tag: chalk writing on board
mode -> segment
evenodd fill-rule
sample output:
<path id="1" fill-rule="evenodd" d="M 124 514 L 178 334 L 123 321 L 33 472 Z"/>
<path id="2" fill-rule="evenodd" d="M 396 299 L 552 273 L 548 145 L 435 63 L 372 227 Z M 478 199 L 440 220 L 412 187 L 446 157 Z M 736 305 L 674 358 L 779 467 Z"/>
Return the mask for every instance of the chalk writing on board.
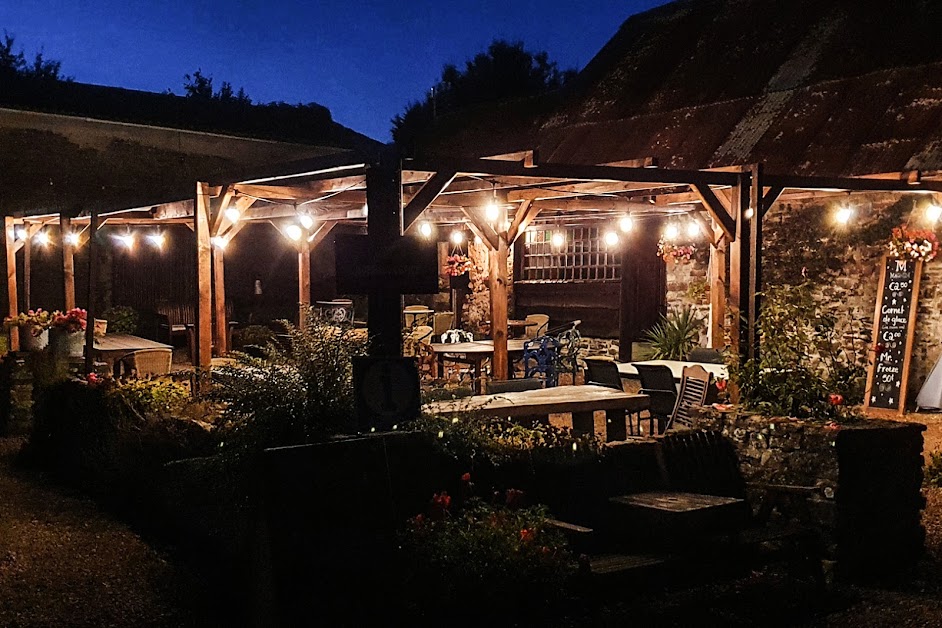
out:
<path id="1" fill-rule="evenodd" d="M 878 307 L 876 311 L 874 364 L 871 370 L 868 391 L 868 406 L 876 408 L 896 409 L 901 407 L 905 392 L 903 388 L 909 361 L 907 340 L 911 332 L 910 327 L 911 316 L 914 306 L 914 286 L 916 277 L 917 263 L 909 260 L 887 259 L 884 269 L 882 293 L 878 295 Z"/>

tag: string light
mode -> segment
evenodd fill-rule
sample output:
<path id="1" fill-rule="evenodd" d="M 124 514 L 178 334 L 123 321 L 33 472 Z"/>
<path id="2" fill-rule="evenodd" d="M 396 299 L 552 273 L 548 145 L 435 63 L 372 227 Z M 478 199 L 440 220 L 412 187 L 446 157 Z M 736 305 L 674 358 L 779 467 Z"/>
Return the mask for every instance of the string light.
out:
<path id="1" fill-rule="evenodd" d="M 556 248 L 561 248 L 565 243 L 565 237 L 561 231 L 557 231 L 552 234 L 551 241 L 552 245 Z"/>
<path id="2" fill-rule="evenodd" d="M 288 238 L 294 241 L 299 241 L 303 234 L 302 230 L 300 226 L 295 224 L 289 224 L 285 229 L 285 233 Z"/>
<path id="3" fill-rule="evenodd" d="M 754 215 L 754 210 L 752 207 L 748 207 L 744 212 L 744 218 L 747 220 L 751 220 Z"/>
<path id="4" fill-rule="evenodd" d="M 34 236 L 34 240 L 38 243 L 44 246 L 49 245 L 50 241 L 49 234 L 45 230 L 41 230 Z"/>
<path id="5" fill-rule="evenodd" d="M 936 223 L 942 215 L 942 206 L 934 204 L 930 204 L 926 209 L 926 217 L 930 223 Z"/>
<path id="6" fill-rule="evenodd" d="M 423 221 L 419 226 L 419 231 L 422 236 L 426 238 L 431 237 L 432 232 L 432 228 L 431 223 Z"/>
<path id="7" fill-rule="evenodd" d="M 216 236 L 211 239 L 212 245 L 221 250 L 225 250 L 229 242 L 227 238 L 220 236 Z"/>
<path id="8" fill-rule="evenodd" d="M 163 233 L 152 233 L 147 236 L 148 240 L 157 248 L 160 249 L 164 246 L 166 239 Z"/>
<path id="9" fill-rule="evenodd" d="M 848 224 L 853 217 L 854 213 L 854 209 L 849 206 L 845 205 L 840 207 L 837 211 L 835 215 L 835 219 L 839 224 L 844 225 Z"/>
<path id="10" fill-rule="evenodd" d="M 238 208 L 234 206 L 230 206 L 225 210 L 224 215 L 230 222 L 235 223 L 240 219 L 241 213 Z"/>
<path id="11" fill-rule="evenodd" d="M 680 231 L 677 225 L 672 222 L 665 227 L 664 236 L 667 240 L 674 240 L 678 238 L 680 234 Z"/>
<path id="12" fill-rule="evenodd" d="M 619 221 L 619 228 L 622 232 L 627 233 L 631 231 L 633 227 L 633 218 L 629 215 L 624 215 Z"/>
<path id="13" fill-rule="evenodd" d="M 456 230 L 451 233 L 450 238 L 451 241 L 454 245 L 459 246 L 463 244 L 465 240 L 464 233 L 460 230 Z"/>
<path id="14" fill-rule="evenodd" d="M 133 234 L 129 233 L 115 236 L 118 241 L 120 242 L 129 250 L 133 248 L 135 239 Z"/>
<path id="15" fill-rule="evenodd" d="M 491 200 L 485 207 L 485 217 L 487 221 L 491 223 L 495 222 L 498 218 L 500 209 L 496 201 L 497 200 Z"/>
<path id="16" fill-rule="evenodd" d="M 305 229 L 310 230 L 314 223 L 314 219 L 310 216 L 306 214 L 301 214 L 298 219 L 301 225 Z"/>
<path id="17" fill-rule="evenodd" d="M 614 231 L 609 231 L 605 233 L 604 238 L 605 244 L 610 247 L 614 247 L 618 244 L 619 240 L 618 234 Z"/>
<path id="18" fill-rule="evenodd" d="M 79 234 L 73 232 L 69 232 L 64 235 L 64 241 L 68 244 L 76 247 L 79 243 L 79 238 L 80 240 Z"/>
<path id="19" fill-rule="evenodd" d="M 699 236 L 700 232 L 700 226 L 696 222 L 690 221 L 687 226 L 687 236 L 691 238 L 695 238 Z"/>
<path id="20" fill-rule="evenodd" d="M 24 241 L 28 238 L 28 231 L 24 227 L 20 227 L 15 229 L 15 235 L 16 239 Z"/>

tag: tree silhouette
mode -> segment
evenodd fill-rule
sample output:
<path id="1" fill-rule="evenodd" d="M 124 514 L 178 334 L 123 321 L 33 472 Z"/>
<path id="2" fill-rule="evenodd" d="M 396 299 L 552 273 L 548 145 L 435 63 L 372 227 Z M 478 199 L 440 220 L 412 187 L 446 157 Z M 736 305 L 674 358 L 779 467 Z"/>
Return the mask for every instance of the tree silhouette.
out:
<path id="1" fill-rule="evenodd" d="M 466 62 L 463 69 L 447 63 L 443 68 L 441 78 L 423 100 L 411 102 L 402 113 L 392 118 L 394 142 L 408 150 L 417 138 L 431 127 L 438 116 L 478 104 L 535 95 L 560 88 L 575 75 L 575 70 L 559 71 L 556 62 L 550 61 L 547 52 L 531 52 L 526 50 L 523 43 L 494 40 L 487 49 Z"/>
<path id="2" fill-rule="evenodd" d="M 213 87 L 213 78 L 202 74 L 201 69 L 197 69 L 192 75 L 188 74 L 184 75 L 184 95 L 188 98 L 199 100 L 214 100 L 248 105 L 252 104 L 252 100 L 241 86 L 236 94 L 229 82 L 224 81 L 219 89 L 214 92 Z"/>
<path id="3" fill-rule="evenodd" d="M 65 81 L 71 81 L 72 78 L 61 75 L 61 61 L 45 59 L 42 50 L 36 53 L 32 62 L 28 62 L 22 48 L 17 53 L 14 49 L 15 37 L 4 29 L 3 35 L 0 39 L 0 78 L 6 79 L 19 77 L 32 78 L 40 80 Z"/>

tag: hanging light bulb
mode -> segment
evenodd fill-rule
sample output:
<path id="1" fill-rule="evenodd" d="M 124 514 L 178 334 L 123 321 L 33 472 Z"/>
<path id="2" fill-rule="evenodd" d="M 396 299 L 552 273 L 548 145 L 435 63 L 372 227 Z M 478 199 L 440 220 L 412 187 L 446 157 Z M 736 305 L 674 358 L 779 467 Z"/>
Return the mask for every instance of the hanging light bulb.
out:
<path id="1" fill-rule="evenodd" d="M 692 221 L 687 224 L 687 236 L 690 238 L 695 238 L 699 236 L 701 232 L 699 223 Z"/>
<path id="2" fill-rule="evenodd" d="M 240 219 L 241 213 L 236 206 L 229 206 L 224 213 L 225 216 L 230 222 L 235 223 Z"/>
<path id="3" fill-rule="evenodd" d="M 609 231 L 605 233 L 604 238 L 605 244 L 610 247 L 616 246 L 619 242 L 619 238 L 618 234 L 614 231 Z"/>
<path id="4" fill-rule="evenodd" d="M 122 244 L 129 250 L 133 248 L 134 244 L 134 235 L 130 233 L 124 234 L 115 236 L 118 241 Z"/>
<path id="5" fill-rule="evenodd" d="M 455 230 L 451 233 L 450 238 L 451 242 L 458 247 L 464 243 L 465 239 L 464 233 L 460 230 Z"/>
<path id="6" fill-rule="evenodd" d="M 166 239 L 164 234 L 160 233 L 152 233 L 147 236 L 152 245 L 159 249 L 163 247 L 165 243 Z"/>
<path id="7" fill-rule="evenodd" d="M 744 218 L 747 220 L 751 220 L 754 215 L 754 210 L 752 207 L 748 207 L 744 212 Z"/>
<path id="8" fill-rule="evenodd" d="M 314 219 L 310 215 L 306 214 L 301 214 L 298 218 L 301 225 L 305 229 L 310 230 L 314 223 Z"/>
<path id="9" fill-rule="evenodd" d="M 419 226 L 419 231 L 422 236 L 427 238 L 431 237 L 432 233 L 432 227 L 430 223 L 424 220 Z"/>
<path id="10" fill-rule="evenodd" d="M 551 241 L 552 245 L 556 248 L 561 248 L 565 243 L 565 238 L 564 234 L 560 231 L 555 231 L 551 237 Z"/>
<path id="11" fill-rule="evenodd" d="M 302 230 L 300 226 L 295 224 L 289 224 L 285 229 L 285 235 L 290 239 L 294 241 L 299 241 L 303 234 Z"/>
<path id="12" fill-rule="evenodd" d="M 842 205 L 837 211 L 835 215 L 835 219 L 839 224 L 844 225 L 848 224 L 853 217 L 854 213 L 854 209 L 847 205 Z"/>
<path id="13" fill-rule="evenodd" d="M 50 243 L 50 239 L 49 235 L 45 230 L 41 230 L 34 236 L 34 240 L 41 245 L 46 246 Z"/>
<path id="14" fill-rule="evenodd" d="M 74 246 L 78 246 L 80 237 L 78 233 L 73 232 L 67 232 L 64 236 L 64 241 L 68 244 Z"/>
<path id="15" fill-rule="evenodd" d="M 942 206 L 934 204 L 930 204 L 926 209 L 926 216 L 927 220 L 931 223 L 936 223 L 942 215 Z"/>
<path id="16" fill-rule="evenodd" d="M 631 231 L 633 227 L 633 220 L 630 214 L 622 217 L 619 221 L 619 228 L 622 232 L 627 233 Z"/>
<path id="17" fill-rule="evenodd" d="M 491 200 L 485 207 L 485 217 L 487 221 L 491 223 L 495 222 L 498 218 L 500 210 L 499 206 L 495 200 Z"/>
<path id="18" fill-rule="evenodd" d="M 15 235 L 16 239 L 23 241 L 27 239 L 28 235 L 28 231 L 23 227 L 19 227 L 15 229 Z"/>
<path id="19" fill-rule="evenodd" d="M 216 236 L 211 239 L 211 243 L 217 248 L 223 250 L 227 247 L 228 243 L 228 239 L 224 237 L 220 236 Z"/>
<path id="20" fill-rule="evenodd" d="M 674 240 L 679 237 L 680 231 L 677 225 L 673 223 L 670 223 L 665 227 L 664 236 L 667 240 Z"/>

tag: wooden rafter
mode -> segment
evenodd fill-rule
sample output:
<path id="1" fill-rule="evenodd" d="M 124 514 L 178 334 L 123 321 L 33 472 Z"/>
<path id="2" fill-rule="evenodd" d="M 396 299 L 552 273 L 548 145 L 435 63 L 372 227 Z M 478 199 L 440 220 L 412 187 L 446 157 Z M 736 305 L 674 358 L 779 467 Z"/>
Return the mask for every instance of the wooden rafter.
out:
<path id="1" fill-rule="evenodd" d="M 725 237 L 729 240 L 735 239 L 736 221 L 731 217 L 729 212 L 713 191 L 708 185 L 695 185 L 693 187 L 693 191 L 703 204 L 705 208 L 713 219 L 722 230 Z"/>
<path id="2" fill-rule="evenodd" d="M 212 225 L 210 231 L 213 236 L 217 235 L 222 227 L 222 223 L 225 218 L 226 209 L 228 208 L 234 194 L 234 186 L 228 185 L 223 188 L 222 193 L 217 200 L 213 202 L 212 219 Z"/>
<path id="3" fill-rule="evenodd" d="M 780 196 L 784 190 L 784 187 L 776 186 L 767 189 L 764 195 L 762 195 L 761 210 L 761 214 L 764 216 Z"/>
<path id="4" fill-rule="evenodd" d="M 529 226 L 542 210 L 542 207 L 533 204 L 525 200 L 517 209 L 512 222 L 507 232 L 507 240 L 508 244 L 513 244 L 518 238 Z"/>
<path id="5" fill-rule="evenodd" d="M 490 250 L 498 250 L 499 247 L 500 237 L 493 227 L 487 223 L 477 211 L 463 207 L 462 211 L 469 221 L 468 225 L 472 232 L 482 240 Z"/>
<path id="6" fill-rule="evenodd" d="M 412 198 L 404 208 L 402 213 L 403 219 L 403 231 L 407 231 L 423 212 L 454 179 L 457 174 L 453 171 L 439 171 L 432 176 Z"/>
<path id="7" fill-rule="evenodd" d="M 326 238 L 338 223 L 337 221 L 329 221 L 324 223 L 313 233 L 307 238 L 309 244 L 309 248 L 312 250 L 316 249 L 319 244 Z"/>

